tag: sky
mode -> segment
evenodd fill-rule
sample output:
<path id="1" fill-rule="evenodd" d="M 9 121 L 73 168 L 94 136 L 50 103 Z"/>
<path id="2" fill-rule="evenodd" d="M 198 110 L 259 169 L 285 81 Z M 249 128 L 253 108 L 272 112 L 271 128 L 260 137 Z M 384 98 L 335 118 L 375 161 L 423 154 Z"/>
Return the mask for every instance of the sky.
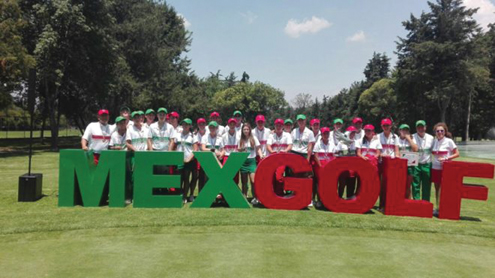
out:
<path id="1" fill-rule="evenodd" d="M 391 66 L 395 65 L 396 59 L 395 51 L 397 38 L 407 35 L 401 23 L 409 19 L 411 14 L 419 16 L 422 11 L 429 11 L 427 1 L 419 0 L 360 0 L 268 1 L 254 0 L 246 1 L 208 0 L 170 0 L 166 2 L 174 7 L 183 18 L 187 29 L 192 33 L 192 43 L 186 56 L 192 60 L 191 69 L 200 77 L 206 77 L 219 70 L 225 76 L 233 72 L 240 78 L 245 70 L 250 76 L 250 81 L 260 81 L 271 85 L 284 91 L 287 100 L 291 102 L 298 93 L 306 93 L 321 99 L 324 95 L 332 96 L 353 83 L 364 79 L 363 71 L 373 52 L 386 53 L 391 59 Z M 483 28 L 495 20 L 495 0 L 463 0 L 466 6 L 472 8 L 480 8 L 475 18 Z"/>

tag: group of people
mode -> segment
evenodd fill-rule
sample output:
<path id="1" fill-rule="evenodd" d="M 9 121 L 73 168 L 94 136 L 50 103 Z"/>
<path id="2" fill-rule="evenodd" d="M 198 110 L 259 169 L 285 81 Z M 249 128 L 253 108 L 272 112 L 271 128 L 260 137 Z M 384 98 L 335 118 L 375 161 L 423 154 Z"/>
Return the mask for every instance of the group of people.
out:
<path id="1" fill-rule="evenodd" d="M 352 119 L 352 124 L 344 130 L 344 121 L 340 119 L 333 119 L 333 129 L 321 126 L 320 119 L 310 119 L 308 129 L 306 116 L 302 114 L 296 116 L 295 123 L 290 119 L 276 119 L 273 123 L 273 131 L 267 127 L 265 118 L 262 114 L 255 117 L 255 127 L 244 121 L 242 111 L 235 111 L 226 126 L 222 126 L 219 112 L 211 112 L 208 122 L 205 118 L 196 119 L 196 128 L 190 118 L 181 119 L 177 112 L 168 113 L 167 108 L 151 109 L 131 112 L 128 107 L 122 107 L 114 125 L 109 124 L 109 111 L 104 109 L 98 111 L 98 122 L 90 123 L 82 136 L 81 145 L 84 150 L 92 151 L 95 165 L 98 163 L 100 152 L 104 150 L 151 151 L 182 151 L 184 155 L 184 164 L 176 168 L 168 167 L 161 171 L 167 171 L 171 174 L 178 173 L 182 175 L 182 191 L 185 203 L 193 201 L 196 184 L 201 191 L 207 178 L 201 166 L 194 157 L 194 151 L 212 151 L 220 164 L 224 164 L 232 152 L 245 152 L 250 153 L 240 170 L 243 196 L 248 196 L 248 180 L 250 181 L 253 199 L 251 203 L 255 205 L 259 203 L 254 192 L 256 166 L 267 156 L 277 153 L 291 153 L 302 156 L 310 162 L 313 167 L 313 173 L 306 174 L 314 177 L 313 201 L 309 206 L 321 206 L 317 194 L 316 186 L 322 167 L 339 156 L 357 156 L 369 162 L 381 174 L 381 157 L 401 158 L 401 153 L 417 153 L 419 161 L 417 165 L 408 167 L 408 180 L 405 198 L 430 201 L 431 183 L 435 183 L 436 207 L 438 207 L 443 162 L 457 158 L 460 154 L 445 123 L 437 123 L 433 128 L 434 136 L 427 133 L 427 123 L 423 120 L 418 120 L 415 125 L 416 133 L 412 134 L 410 126 L 406 124 L 399 125 L 398 135 L 394 133 L 392 120 L 386 118 L 381 121 L 381 133 L 376 133 L 373 125 L 369 124 L 363 125 L 363 120 L 358 117 Z M 354 198 L 359 192 L 360 183 L 358 177 L 351 170 L 341 175 L 339 179 L 339 196 L 349 198 Z M 274 179 L 274 192 L 282 196 L 292 193 L 283 189 L 283 177 L 293 175 L 290 170 L 282 167 L 276 171 Z M 239 172 L 234 179 L 239 184 Z M 380 208 L 384 205 L 380 197 Z"/>

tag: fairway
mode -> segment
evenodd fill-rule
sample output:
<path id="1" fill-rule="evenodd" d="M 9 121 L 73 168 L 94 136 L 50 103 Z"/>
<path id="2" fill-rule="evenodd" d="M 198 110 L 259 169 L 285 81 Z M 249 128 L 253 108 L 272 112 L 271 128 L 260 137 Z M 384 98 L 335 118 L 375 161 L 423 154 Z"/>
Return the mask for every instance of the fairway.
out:
<path id="1" fill-rule="evenodd" d="M 184 209 L 84 208 L 57 208 L 58 168 L 58 153 L 36 152 L 33 158 L 34 171 L 43 173 L 43 193 L 47 196 L 34 203 L 17 203 L 17 177 L 26 172 L 27 155 L 3 155 L 0 159 L 2 167 L 0 201 L 0 277 L 88 277 L 129 276 L 156 277 L 170 276 L 193 277 L 299 277 L 303 276 L 332 277 L 385 277 L 464 277 L 469 276 L 492 277 L 495 273 L 495 180 L 466 180 L 490 187 L 488 202 L 464 200 L 460 221 L 385 216 L 376 211 L 363 215 L 339 214 L 311 209 L 299 211 L 280 211 L 261 209 L 190 209 L 187 205 Z M 463 159 L 463 160 L 495 163 L 489 160 Z"/>

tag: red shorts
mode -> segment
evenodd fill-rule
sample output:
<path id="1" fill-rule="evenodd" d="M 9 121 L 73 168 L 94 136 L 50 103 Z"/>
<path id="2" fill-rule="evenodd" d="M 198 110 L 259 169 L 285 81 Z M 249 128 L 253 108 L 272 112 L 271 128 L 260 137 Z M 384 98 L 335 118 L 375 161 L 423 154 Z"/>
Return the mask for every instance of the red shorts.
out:
<path id="1" fill-rule="evenodd" d="M 99 161 L 100 155 L 99 153 L 93 153 L 93 160 L 95 165 L 98 165 Z"/>
<path id="2" fill-rule="evenodd" d="M 431 170 L 431 181 L 434 183 L 440 184 L 441 182 L 442 174 L 442 170 L 432 169 Z"/>

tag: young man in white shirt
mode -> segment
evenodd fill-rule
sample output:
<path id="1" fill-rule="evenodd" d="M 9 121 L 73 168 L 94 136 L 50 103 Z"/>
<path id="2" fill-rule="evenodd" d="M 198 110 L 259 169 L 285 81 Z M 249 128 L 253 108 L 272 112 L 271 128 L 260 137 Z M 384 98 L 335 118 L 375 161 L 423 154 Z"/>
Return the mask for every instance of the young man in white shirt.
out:
<path id="1" fill-rule="evenodd" d="M 112 133 L 109 145 L 109 149 L 116 150 L 127 150 L 126 142 L 126 138 L 127 122 L 125 118 L 121 116 L 120 116 L 116 118 L 115 122 L 117 129 L 116 131 Z"/>
<path id="2" fill-rule="evenodd" d="M 133 126 L 127 129 L 126 137 L 127 149 L 134 152 L 137 151 L 146 151 L 148 148 L 147 141 L 148 135 L 147 133 L 148 129 L 144 128 L 140 111 L 135 111 L 130 115 L 134 122 Z"/>
<path id="3" fill-rule="evenodd" d="M 381 157 L 392 157 L 390 158 L 400 157 L 399 148 L 399 137 L 392 132 L 392 121 L 387 118 L 381 120 L 381 125 L 383 132 L 378 135 L 379 140 L 382 147 Z M 380 201 L 379 203 L 380 211 L 383 211 L 385 204 L 385 179 L 382 178 L 381 183 Z M 382 165 L 380 162 L 379 166 L 380 174 L 383 172 Z"/>
<path id="4" fill-rule="evenodd" d="M 85 130 L 84 134 L 81 139 L 81 145 L 83 150 L 88 151 L 92 151 L 95 165 L 99 163 L 100 151 L 107 150 L 111 138 L 111 134 L 115 131 L 115 126 L 110 126 L 108 123 L 109 117 L 109 113 L 107 109 L 102 109 L 98 111 L 98 122 L 93 122 L 88 125 Z"/>
<path id="5" fill-rule="evenodd" d="M 267 152 L 266 144 L 271 133 L 270 129 L 266 128 L 265 125 L 265 119 L 264 115 L 257 115 L 255 119 L 256 125 L 256 127 L 252 129 L 252 133 L 258 140 L 260 144 L 261 156 L 261 157 L 257 156 L 256 161 L 257 165 L 258 165 L 260 161 L 268 155 L 268 150 Z"/>
<path id="6" fill-rule="evenodd" d="M 148 127 L 152 125 L 150 124 L 153 124 L 156 117 L 156 112 L 152 109 L 147 109 L 145 113 L 146 122 L 144 124 L 145 127 L 150 128 Z"/>
<path id="7" fill-rule="evenodd" d="M 276 119 L 274 122 L 274 132 L 270 134 L 266 147 L 269 154 L 270 155 L 278 153 L 288 153 L 292 148 L 292 143 L 293 145 L 291 134 L 283 131 L 284 120 L 280 119 Z M 274 189 L 276 194 L 280 196 L 284 196 L 283 175 L 286 167 L 282 166 L 277 169 L 275 175 Z"/>
<path id="8" fill-rule="evenodd" d="M 166 119 L 167 109 L 163 108 L 160 108 L 157 110 L 158 114 L 158 121 L 151 124 L 148 130 L 147 138 L 148 150 L 163 151 L 169 151 L 171 146 L 170 142 L 171 143 L 175 137 L 176 132 L 172 125 L 166 123 Z"/>
<path id="9" fill-rule="evenodd" d="M 416 129 L 417 133 L 413 134 L 413 140 L 418 148 L 419 157 L 419 161 L 418 165 L 414 167 L 413 173 L 412 192 L 412 196 L 414 200 L 420 200 L 430 201 L 431 187 L 431 171 L 432 163 L 431 154 L 434 138 L 434 137 L 426 132 L 427 127 L 425 120 L 418 120 L 416 123 Z"/>
<path id="10" fill-rule="evenodd" d="M 308 162 L 310 161 L 315 141 L 314 134 L 311 130 L 306 127 L 306 116 L 302 114 L 298 114 L 296 118 L 297 122 L 297 126 L 291 133 L 293 141 L 292 153 L 300 155 L 306 158 Z"/>

